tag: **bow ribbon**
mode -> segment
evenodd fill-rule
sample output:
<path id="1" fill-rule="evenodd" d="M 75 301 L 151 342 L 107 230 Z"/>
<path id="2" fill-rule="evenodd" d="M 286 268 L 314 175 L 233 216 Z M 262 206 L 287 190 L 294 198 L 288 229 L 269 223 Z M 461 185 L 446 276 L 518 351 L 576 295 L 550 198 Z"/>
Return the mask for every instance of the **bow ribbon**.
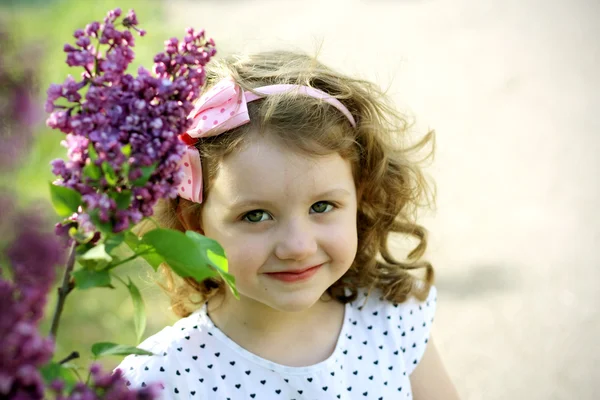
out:
<path id="1" fill-rule="evenodd" d="M 354 118 L 345 106 L 335 98 L 320 90 L 305 86 L 286 84 L 271 85 L 255 89 L 259 94 L 250 92 L 246 93 L 230 77 L 223 80 L 201 96 L 188 118 L 193 120 L 190 130 L 178 136 L 188 147 L 180 162 L 183 167 L 184 177 L 178 190 L 179 196 L 198 203 L 202 203 L 202 186 L 203 178 L 199 152 L 194 146 L 198 138 L 215 136 L 250 122 L 247 103 L 261 98 L 267 94 L 281 93 L 296 89 L 298 93 L 324 100 L 338 109 L 346 116 L 352 126 L 356 126 Z"/>
<path id="2" fill-rule="evenodd" d="M 214 136 L 242 125 L 246 124 L 250 121 L 248 113 L 247 102 L 242 89 L 230 78 L 223 80 L 217 85 L 201 96 L 197 104 L 188 117 L 193 120 L 192 126 L 186 133 L 193 138 L 197 138 Z"/>
<path id="3" fill-rule="evenodd" d="M 201 96 L 195 107 L 187 118 L 193 120 L 191 127 L 188 131 L 180 136 L 181 140 L 188 144 L 186 151 L 182 158 L 181 163 L 184 173 L 184 178 L 178 190 L 179 196 L 201 204 L 203 199 L 202 185 L 203 181 L 201 163 L 198 150 L 192 146 L 198 138 L 215 136 L 250 122 L 247 105 L 247 101 L 242 89 L 230 78 L 226 78 Z"/>
<path id="4" fill-rule="evenodd" d="M 192 146 L 188 146 L 181 160 L 180 164 L 183 168 L 184 176 L 178 190 L 178 195 L 183 198 L 199 203 L 202 203 L 203 197 L 203 190 L 202 192 L 203 183 L 202 170 L 200 157 L 197 149 Z"/>

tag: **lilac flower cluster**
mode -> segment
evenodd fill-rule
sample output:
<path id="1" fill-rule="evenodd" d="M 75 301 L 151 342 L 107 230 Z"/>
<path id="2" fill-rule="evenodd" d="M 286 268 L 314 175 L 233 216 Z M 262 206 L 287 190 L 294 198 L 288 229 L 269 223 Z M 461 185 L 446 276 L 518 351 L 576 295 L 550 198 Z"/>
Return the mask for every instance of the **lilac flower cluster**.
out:
<path id="1" fill-rule="evenodd" d="M 145 32 L 137 28 L 138 22 L 133 10 L 122 20 L 123 31 L 117 29 L 120 8 L 109 12 L 103 24 L 95 22 L 74 33 L 75 45 L 65 45 L 68 66 L 83 67 L 81 81 L 69 76 L 62 85 L 50 85 L 45 109 L 52 113 L 47 121 L 48 126 L 68 134 L 63 144 L 68 150 L 68 161 L 56 160 L 52 162 L 54 174 L 58 176 L 57 184 L 74 189 L 82 195 L 83 209 L 57 228 L 57 233 L 64 235 L 72 225 L 88 231 L 98 224 L 110 224 L 114 233 L 124 231 L 144 217 L 152 215 L 152 209 L 159 198 L 175 198 L 182 175 L 179 163 L 186 146 L 177 136 L 186 131 L 190 122 L 187 118 L 205 80 L 204 66 L 216 52 L 212 39 L 206 40 L 204 32 L 188 28 L 183 41 L 173 38 L 165 42 L 165 51 L 155 56 L 153 73 L 140 67 L 137 77 L 124 73 L 133 59 L 134 38 L 129 29 L 137 30 L 141 35 Z M 108 46 L 105 55 L 91 43 Z M 80 92 L 87 87 L 85 95 Z"/>
<path id="2" fill-rule="evenodd" d="M 129 390 L 121 371 L 102 373 L 98 365 L 94 365 L 89 369 L 92 380 L 90 384 L 79 382 L 72 388 L 66 389 L 64 381 L 56 380 L 47 389 L 39 369 L 51 360 L 54 350 L 54 342 L 51 337 L 43 337 L 39 331 L 39 325 L 42 318 L 48 294 L 54 282 L 56 266 L 64 263 L 64 253 L 58 244 L 58 238 L 50 233 L 41 231 L 39 227 L 45 225 L 37 212 L 17 212 L 12 201 L 5 197 L 0 197 L 0 207 L 3 211 L 3 217 L 0 221 L 0 231 L 1 235 L 14 234 L 13 239 L 5 250 L 5 257 L 10 267 L 12 279 L 1 275 L 4 268 L 0 268 L 0 303 L 2 312 L 0 318 L 0 398 L 28 400 L 40 400 L 45 398 L 45 390 L 50 389 L 56 400 L 80 400 L 84 399 L 97 400 L 151 400 L 158 397 L 160 388 L 159 384 L 152 384 L 138 390 Z M 35 251 L 30 250 L 35 246 Z"/>
<path id="3" fill-rule="evenodd" d="M 0 24 L 0 43 L 2 43 L 2 51 L 0 55 L 0 134 L 2 140 L 2 146 L 0 146 L 0 170 L 9 170 L 17 164 L 23 152 L 31 140 L 33 131 L 32 126 L 36 121 L 39 114 L 33 94 L 34 84 L 33 80 L 35 59 L 29 50 L 26 55 L 22 48 L 18 47 Z"/>
<path id="4" fill-rule="evenodd" d="M 67 394 L 64 393 L 65 387 L 64 383 L 60 381 L 56 381 L 52 383 L 51 388 L 55 395 L 55 400 L 99 400 L 103 399 L 118 400 L 151 400 L 157 398 L 160 393 L 160 384 L 153 383 L 143 388 L 136 390 L 128 390 L 125 379 L 123 376 L 122 371 L 117 369 L 114 373 L 102 373 L 100 366 L 97 364 L 93 364 L 90 369 L 91 384 L 87 385 L 81 382 L 76 384 L 74 388 Z"/>
<path id="5" fill-rule="evenodd" d="M 38 331 L 48 293 L 54 281 L 55 267 L 63 261 L 63 254 L 59 247 L 55 236 L 39 231 L 43 220 L 35 213 L 20 214 L 13 210 L 11 202 L 7 198 L 0 200 L 4 214 L 1 223 L 3 232 L 8 232 L 7 225 L 11 226 L 13 230 L 17 227 L 14 239 L 6 250 L 6 257 L 12 269 L 12 281 L 0 275 L 0 303 L 2 307 L 0 318 L 0 389 L 0 398 L 42 399 L 44 391 L 44 384 L 38 369 L 51 359 L 54 349 L 53 339 L 42 337 Z M 30 251 L 35 245 L 35 252 Z"/>
<path id="6" fill-rule="evenodd" d="M 41 399 L 44 392 L 43 381 L 38 368 L 49 361 L 54 350 L 54 342 L 49 338 L 42 337 L 37 330 L 42 317 L 48 291 L 53 283 L 56 265 L 62 260 L 62 253 L 58 247 L 56 236 L 40 231 L 43 221 L 39 212 L 32 210 L 26 212 L 17 211 L 13 200 L 3 192 L 0 196 L 0 235 L 3 251 L 0 263 L 8 262 L 10 266 L 0 265 L 0 398 L 23 399 Z M 22 49 L 17 49 L 11 37 L 0 26 L 0 40 L 3 44 L 3 50 L 0 54 L 0 132 L 2 139 L 0 150 L 0 173 L 9 172 L 28 149 L 32 138 L 32 125 L 35 121 L 37 108 L 33 100 L 33 62 L 31 69 L 14 69 L 27 56 Z M 11 279 L 3 274 L 11 271 Z"/>

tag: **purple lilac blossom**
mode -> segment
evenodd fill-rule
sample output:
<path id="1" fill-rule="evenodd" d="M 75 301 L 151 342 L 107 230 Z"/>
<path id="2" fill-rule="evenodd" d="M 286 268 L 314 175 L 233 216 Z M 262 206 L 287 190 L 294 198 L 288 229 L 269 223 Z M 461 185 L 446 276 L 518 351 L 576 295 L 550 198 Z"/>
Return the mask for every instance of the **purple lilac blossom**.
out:
<path id="1" fill-rule="evenodd" d="M 121 370 L 117 369 L 114 373 L 103 373 L 98 364 L 93 364 L 90 369 L 91 382 L 87 385 L 80 383 L 76 384 L 70 393 L 64 394 L 64 384 L 60 381 L 56 381 L 51 384 L 51 388 L 55 395 L 55 400 L 100 400 L 104 399 L 117 400 L 151 400 L 157 398 L 160 394 L 160 384 L 156 383 L 150 384 L 143 388 L 135 390 L 129 390 Z"/>
<path id="2" fill-rule="evenodd" d="M 151 385 L 139 391 L 128 391 L 121 372 L 102 374 L 98 366 L 91 367 L 91 385 L 81 383 L 64 395 L 65 382 L 55 381 L 50 388 L 46 388 L 39 369 L 51 360 L 54 350 L 54 342 L 51 337 L 43 337 L 38 330 L 50 289 L 54 283 L 56 265 L 64 263 L 64 248 L 60 246 L 55 235 L 43 231 L 44 223 L 41 212 L 34 210 L 17 210 L 14 200 L 3 193 L 0 197 L 0 232 L 3 250 L 0 261 L 0 399 L 40 400 L 49 394 L 56 393 L 55 399 L 94 399 L 139 400 L 158 398 L 157 385 Z M 0 129 L 3 145 L 0 149 L 0 172 L 6 172 L 29 146 L 31 132 L 30 128 L 36 114 L 30 96 L 31 76 L 24 73 L 15 75 L 8 74 L 5 62 L 9 57 L 4 47 L 0 57 L 0 78 L 3 83 L 0 88 Z M 73 219 L 82 225 L 90 224 L 88 215 L 83 213 Z M 78 93 L 67 93 L 71 101 L 77 101 Z M 0 26 L 0 39 L 5 44 L 3 32 Z M 62 87 L 54 87 L 50 90 L 62 92 Z M 76 83 L 67 82 L 67 86 L 77 87 Z"/>
<path id="3" fill-rule="evenodd" d="M 56 160 L 52 162 L 52 172 L 59 177 L 55 183 L 75 190 L 83 196 L 84 204 L 80 212 L 57 226 L 57 233 L 65 234 L 69 227 L 81 228 L 79 215 L 85 214 L 94 215 L 93 222 L 110 223 L 114 234 L 123 231 L 144 218 L 152 215 L 154 205 L 161 198 L 174 198 L 183 175 L 179 163 L 186 146 L 177 136 L 186 131 L 190 122 L 187 117 L 205 81 L 204 66 L 216 52 L 212 39 L 206 40 L 204 32 L 188 28 L 183 41 L 173 38 L 165 42 L 165 52 L 155 55 L 153 73 L 141 67 L 135 77 L 124 72 L 134 59 L 134 37 L 128 29 L 132 29 L 143 35 L 144 31 L 137 28 L 138 21 L 134 12 L 130 11 L 123 21 L 126 30 L 119 31 L 115 22 L 121 14 L 120 8 L 108 13 L 102 24 L 95 22 L 75 32 L 75 46 L 68 44 L 64 46 L 68 65 L 84 68 L 79 81 L 70 75 L 62 85 L 52 84 L 47 92 L 46 111 L 51 112 L 46 124 L 67 134 L 62 144 L 68 149 L 68 160 Z M 130 197 L 130 206 L 120 208 L 115 200 L 120 194 Z M 153 165 L 155 168 L 148 181 L 135 182 Z M 104 55 L 91 43 L 109 46 Z M 90 168 L 96 171 L 96 178 L 89 176 Z M 79 92 L 84 87 L 89 88 L 83 97 Z"/>
<path id="4" fill-rule="evenodd" d="M 47 295 L 53 284 L 56 266 L 63 261 L 63 252 L 59 249 L 56 236 L 41 231 L 39 227 L 44 225 L 38 213 L 31 211 L 24 213 L 11 210 L 11 201 L 2 201 L 3 205 L 7 206 L 5 217 L 1 220 L 2 231 L 7 231 L 6 226 L 12 226 L 15 231 L 14 238 L 6 249 L 6 257 L 12 272 L 12 281 L 0 275 L 0 301 L 2 312 L 0 316 L 0 388 L 0 398 L 43 399 L 44 387 L 43 381 L 38 369 L 51 360 L 54 349 L 54 341 L 50 338 L 42 337 L 39 332 L 39 324 L 42 318 Z"/>
<path id="5" fill-rule="evenodd" d="M 0 56 L 0 136 L 2 143 L 0 150 L 0 170 L 10 170 L 18 164 L 33 137 L 33 125 L 39 121 L 39 111 L 34 98 L 34 79 L 35 57 L 28 48 L 27 55 L 21 48 L 17 48 L 14 41 L 0 25 L 0 43 L 2 43 L 2 50 Z"/>
<path id="6" fill-rule="evenodd" d="M 0 398 L 21 399 L 42 399 L 44 392 L 44 384 L 38 369 L 51 359 L 54 349 L 54 341 L 39 334 L 39 324 L 42 317 L 48 292 L 53 284 L 56 265 L 62 261 L 62 254 L 57 245 L 57 237 L 39 230 L 44 224 L 40 212 L 32 210 L 25 212 L 17 210 L 13 199 L 4 193 L 0 197 L 0 233 L 3 243 L 3 252 L 0 263 L 9 263 L 0 267 Z M 6 45 L 0 55 L 0 113 L 2 144 L 0 148 L 0 172 L 10 172 L 28 149 L 32 138 L 32 126 L 35 121 L 37 107 L 32 100 L 33 78 L 32 69 L 14 71 L 15 64 L 19 64 L 26 55 L 15 51 L 12 40 L 0 29 L 0 40 Z M 11 271 L 11 280 L 2 274 Z"/>
<path id="7" fill-rule="evenodd" d="M 33 212 L 21 213 L 14 209 L 14 203 L 8 198 L 0 197 L 0 205 L 5 212 L 0 223 L 0 232 L 9 232 L 9 227 L 17 227 L 13 241 L 6 247 L 6 255 L 12 274 L 12 281 L 3 276 L 0 268 L 0 303 L 2 311 L 0 315 L 0 392 L 0 398 L 31 400 L 41 400 L 44 396 L 44 384 L 39 369 L 51 359 L 54 349 L 53 339 L 42 337 L 39 332 L 39 323 L 42 317 L 48 294 L 54 282 L 55 267 L 63 262 L 64 255 L 57 244 L 58 237 L 40 231 L 39 227 L 44 225 L 38 214 Z M 64 382 L 57 380 L 50 387 L 54 395 L 53 399 L 78 400 L 82 399 L 101 400 L 149 400 L 157 398 L 159 393 L 159 384 L 153 384 L 138 390 L 129 390 L 120 370 L 110 373 L 101 373 L 99 366 L 95 365 L 90 369 L 92 381 L 89 385 L 79 383 L 67 393 L 63 393 L 65 387 Z M 30 250 L 35 246 L 35 251 Z"/>

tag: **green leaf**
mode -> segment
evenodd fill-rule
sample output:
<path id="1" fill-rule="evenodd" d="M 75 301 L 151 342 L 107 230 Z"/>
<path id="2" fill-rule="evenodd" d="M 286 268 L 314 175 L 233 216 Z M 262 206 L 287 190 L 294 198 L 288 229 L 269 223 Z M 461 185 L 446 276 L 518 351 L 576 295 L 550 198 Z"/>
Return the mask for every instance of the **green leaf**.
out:
<path id="1" fill-rule="evenodd" d="M 140 355 L 155 355 L 150 352 L 136 347 L 124 345 L 120 345 L 115 343 L 107 342 L 100 342 L 92 345 L 92 352 L 95 357 L 107 356 L 108 355 L 119 355 L 124 356 L 133 354 Z"/>
<path id="2" fill-rule="evenodd" d="M 79 259 L 78 262 L 82 267 L 84 269 L 86 269 L 96 271 L 104 270 L 109 264 L 108 262 L 100 260 L 85 260 Z"/>
<path id="3" fill-rule="evenodd" d="M 107 236 L 111 234 L 112 234 L 112 230 L 113 228 L 111 223 L 109 222 L 102 222 L 99 217 L 99 209 L 95 209 L 90 212 L 89 211 L 90 218 L 97 230 Z"/>
<path id="4" fill-rule="evenodd" d="M 127 157 L 129 157 L 131 154 L 131 144 L 129 143 L 127 144 L 121 148 L 121 153 Z"/>
<path id="5" fill-rule="evenodd" d="M 77 212 L 79 207 L 82 203 L 82 197 L 80 193 L 72 189 L 50 183 L 50 188 L 51 200 L 55 210 L 60 217 L 68 217 Z"/>
<path id="6" fill-rule="evenodd" d="M 217 276 L 216 271 L 209 267 L 204 254 L 197 245 L 196 241 L 180 231 L 167 229 L 154 229 L 145 234 L 142 239 L 146 243 L 152 246 L 156 251 L 169 265 L 173 271 L 182 277 L 192 277 L 200 282 L 207 278 Z"/>
<path id="7" fill-rule="evenodd" d="M 151 252 L 142 254 L 141 257 L 148 262 L 151 267 L 156 271 L 161 264 L 165 263 L 165 260 L 161 255 L 154 251 L 150 250 L 150 251 Z M 149 245 L 146 249 L 150 249 Z"/>
<path id="8" fill-rule="evenodd" d="M 128 180 L 130 168 L 130 165 L 128 161 L 125 161 L 121 166 L 121 176 Z"/>
<path id="9" fill-rule="evenodd" d="M 228 272 L 228 262 L 226 258 L 214 252 L 211 249 L 207 249 L 206 252 L 207 257 L 211 264 L 212 265 L 216 267 L 222 271 L 226 273 Z"/>
<path id="10" fill-rule="evenodd" d="M 117 182 L 118 178 L 114 170 L 110 164 L 106 161 L 105 160 L 102 164 L 102 171 L 104 172 L 104 176 L 107 182 L 110 186 L 115 186 Z"/>
<path id="11" fill-rule="evenodd" d="M 238 300 L 239 298 L 239 293 L 235 285 L 235 277 L 232 275 L 228 273 L 221 270 L 216 271 L 218 272 L 221 277 L 225 282 L 228 286 L 233 294 Z"/>
<path id="12" fill-rule="evenodd" d="M 228 273 L 228 262 L 226 258 L 224 250 L 218 242 L 202 235 L 194 231 L 186 231 L 185 235 L 189 237 L 195 242 L 197 247 L 208 265 L 213 266 L 215 270 L 229 287 L 234 296 L 239 299 L 239 293 L 235 285 L 235 277 Z"/>
<path id="13" fill-rule="evenodd" d="M 152 268 L 156 271 L 161 264 L 165 262 L 164 258 L 154 251 L 153 247 L 147 244 L 142 242 L 135 234 L 128 230 L 125 234 L 125 242 L 131 249 L 134 253 L 138 254 L 142 253 L 140 256 L 149 263 Z"/>
<path id="14" fill-rule="evenodd" d="M 64 381 L 66 383 L 66 387 L 69 388 L 73 386 L 77 381 L 76 377 L 72 371 L 72 367 L 59 364 L 55 362 L 50 362 L 39 369 L 44 380 L 47 384 L 51 384 L 55 380 L 59 379 Z"/>
<path id="15" fill-rule="evenodd" d="M 132 191 L 130 190 L 123 190 L 123 191 L 115 193 L 116 194 L 114 198 L 117 205 L 117 209 L 124 210 L 128 209 L 131 203 L 132 197 Z"/>
<path id="16" fill-rule="evenodd" d="M 208 250 L 212 250 L 212 252 L 220 256 L 225 257 L 225 252 L 221 245 L 215 240 L 202 235 L 194 231 L 189 230 L 185 232 L 185 235 L 194 240 L 199 248 L 203 250 L 202 252 L 203 254 Z"/>
<path id="17" fill-rule="evenodd" d="M 88 268 L 82 268 L 72 274 L 75 280 L 75 284 L 77 288 L 82 290 L 91 288 L 96 287 L 108 287 L 113 288 L 111 281 L 111 277 L 108 271 L 104 270 L 96 270 Z"/>
<path id="18" fill-rule="evenodd" d="M 145 306 L 140 292 L 133 282 L 129 278 L 127 286 L 132 299 L 134 310 L 134 323 L 137 341 L 140 342 L 146 327 L 146 321 Z"/>
<path id="19" fill-rule="evenodd" d="M 98 244 L 79 257 L 83 260 L 101 260 L 105 261 L 110 262 L 112 261 L 112 257 L 107 253 L 105 248 L 105 244 Z"/>
<path id="20" fill-rule="evenodd" d="M 78 258 L 86 253 L 94 247 L 94 244 L 87 242 L 85 243 L 81 243 L 76 246 L 76 254 L 77 260 Z"/>
<path id="21" fill-rule="evenodd" d="M 128 230 L 124 232 L 124 240 L 125 242 L 130 248 L 134 253 L 137 252 L 138 247 L 143 243 L 139 237 L 134 233 L 130 230 Z"/>
<path id="22" fill-rule="evenodd" d="M 81 244 L 85 244 L 91 241 L 91 240 L 94 236 L 94 232 L 90 232 L 86 233 L 82 232 L 76 228 L 75 227 L 71 227 L 68 232 L 69 236 L 74 239 L 77 243 Z"/>
<path id="23" fill-rule="evenodd" d="M 89 143 L 88 148 L 88 154 L 92 162 L 97 160 L 98 159 L 98 155 L 92 143 Z"/>
<path id="24" fill-rule="evenodd" d="M 158 161 L 150 166 L 141 167 L 142 174 L 143 175 L 131 183 L 134 184 L 132 185 L 140 187 L 145 185 L 158 165 Z"/>
<path id="25" fill-rule="evenodd" d="M 194 231 L 188 231 L 185 232 L 186 236 L 190 237 L 195 243 L 206 264 L 213 266 L 215 268 L 228 273 L 228 264 L 224 250 L 220 244 L 216 241 L 200 234 Z"/>
<path id="26" fill-rule="evenodd" d="M 109 254 L 124 241 L 125 237 L 124 233 L 122 232 L 120 233 L 107 236 L 107 237 L 104 244 L 106 252 Z"/>
<path id="27" fill-rule="evenodd" d="M 93 180 L 97 180 L 101 177 L 102 173 L 101 169 L 96 165 L 92 163 L 86 164 L 83 170 L 83 175 L 92 179 Z"/>

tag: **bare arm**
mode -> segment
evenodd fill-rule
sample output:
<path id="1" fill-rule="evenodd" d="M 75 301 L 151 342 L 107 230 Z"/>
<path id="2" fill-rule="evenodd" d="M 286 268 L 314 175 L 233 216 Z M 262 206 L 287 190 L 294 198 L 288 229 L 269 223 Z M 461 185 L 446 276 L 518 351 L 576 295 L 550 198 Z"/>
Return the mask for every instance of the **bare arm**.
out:
<path id="1" fill-rule="evenodd" d="M 423 357 L 409 378 L 411 383 L 414 400 L 459 400 L 458 394 L 445 368 L 432 338 L 430 338 Z"/>

